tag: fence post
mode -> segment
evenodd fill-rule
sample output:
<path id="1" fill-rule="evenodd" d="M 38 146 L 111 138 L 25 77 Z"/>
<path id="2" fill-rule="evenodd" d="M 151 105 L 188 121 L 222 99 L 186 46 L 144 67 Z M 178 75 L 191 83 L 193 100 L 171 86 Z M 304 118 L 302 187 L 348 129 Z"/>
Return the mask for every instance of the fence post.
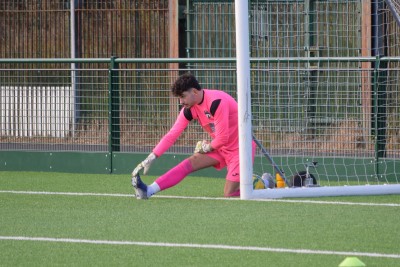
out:
<path id="1" fill-rule="evenodd" d="M 368 61 L 369 62 L 361 62 L 361 94 L 362 116 L 362 129 L 363 133 L 361 142 L 363 147 L 366 148 L 369 141 L 371 135 L 372 119 L 371 115 L 372 113 L 372 75 L 371 71 L 372 67 L 372 62 Z M 361 4 L 362 15 L 361 18 L 361 57 L 371 57 L 371 46 L 372 48 L 371 41 L 372 37 L 371 26 L 371 0 L 364 0 Z"/>
<path id="2" fill-rule="evenodd" d="M 75 0 L 71 0 L 70 3 L 70 47 L 71 60 L 76 58 L 76 51 L 75 46 L 76 42 L 75 31 Z M 71 66 L 71 89 L 73 93 L 75 98 L 76 99 L 73 100 L 77 102 L 76 83 L 76 63 L 72 61 Z M 75 110 L 73 114 L 72 125 L 72 135 L 75 136 L 75 126 L 79 115 L 78 112 L 78 106 L 79 105 L 75 104 Z"/>
<path id="3" fill-rule="evenodd" d="M 379 159 L 386 157 L 386 125 L 387 121 L 386 114 L 386 108 L 387 94 L 386 90 L 387 80 L 387 62 L 382 62 L 381 58 L 387 54 L 385 47 L 385 26 L 383 14 L 381 11 L 383 8 L 383 3 L 376 0 L 374 0 L 372 7 L 372 50 L 373 54 L 376 58 L 374 65 L 374 79 L 373 83 L 374 91 L 374 110 L 373 114 L 374 118 L 375 153 L 376 174 L 376 178 L 379 179 Z"/>
<path id="4" fill-rule="evenodd" d="M 316 120 L 317 122 L 317 103 L 316 88 L 318 81 L 319 63 L 314 63 L 308 62 L 306 69 L 306 78 L 305 76 L 306 87 L 307 107 L 306 112 L 307 138 L 311 139 L 315 138 L 317 127 Z M 304 27 L 305 47 L 306 56 L 309 58 L 314 57 L 320 57 L 320 49 L 318 45 L 318 39 L 317 32 L 315 28 L 315 21 L 316 23 L 315 14 L 315 0 L 307 0 L 304 2 L 305 10 L 305 23 Z"/>
<path id="5" fill-rule="evenodd" d="M 169 58 L 179 58 L 179 36 L 178 15 L 178 10 L 179 8 L 177 0 L 169 0 Z M 175 96 L 174 97 L 171 92 L 169 100 L 170 112 L 169 111 L 170 117 L 170 121 L 173 122 L 176 116 L 179 112 L 179 106 Z M 169 74 L 170 76 L 169 83 L 173 84 L 179 75 L 179 63 L 169 63 L 169 69 L 171 70 Z"/>
<path id="6" fill-rule="evenodd" d="M 110 62 L 108 82 L 108 101 L 109 107 L 108 118 L 109 126 L 108 143 L 108 147 L 110 159 L 110 173 L 114 172 L 113 171 L 113 166 L 112 162 L 113 152 L 120 151 L 120 114 L 119 91 L 119 72 L 118 74 L 119 64 L 115 60 L 118 58 L 113 56 Z"/>

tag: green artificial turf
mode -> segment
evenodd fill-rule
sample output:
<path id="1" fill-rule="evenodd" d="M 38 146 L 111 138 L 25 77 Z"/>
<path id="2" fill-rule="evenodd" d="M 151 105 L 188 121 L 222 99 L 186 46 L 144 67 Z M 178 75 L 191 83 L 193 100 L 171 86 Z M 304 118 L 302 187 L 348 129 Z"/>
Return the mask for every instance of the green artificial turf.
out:
<path id="1" fill-rule="evenodd" d="M 179 185 L 149 200 L 135 200 L 128 175 L 101 175 L 15 172 L 0 172 L 0 236 L 40 237 L 85 240 L 99 240 L 141 242 L 148 242 L 149 245 L 134 244 L 118 245 L 38 241 L 0 240 L 0 263 L 5 266 L 53 266 L 57 265 L 82 266 L 337 266 L 345 259 L 346 255 L 317 254 L 318 251 L 389 254 L 400 255 L 398 223 L 400 206 L 339 205 L 341 202 L 364 203 L 400 203 L 400 196 L 345 197 L 308 199 L 321 201 L 338 202 L 329 204 L 297 202 L 267 201 L 244 201 L 221 198 L 224 183 L 223 179 L 188 177 Z M 306 253 L 274 251 L 234 250 L 223 248 L 182 247 L 178 244 L 213 245 L 298 250 L 311 250 Z M 357 257 L 368 266 L 400 266 L 400 258 L 387 258 L 366 256 Z M 4 191 L 99 193 L 111 195 L 81 195 L 23 194 Z M 197 198 L 166 198 L 166 196 L 207 197 L 206 199 Z M 179 246 L 159 246 L 160 243 L 173 243 Z M 144 177 L 145 182 L 150 183 L 155 177 Z"/>

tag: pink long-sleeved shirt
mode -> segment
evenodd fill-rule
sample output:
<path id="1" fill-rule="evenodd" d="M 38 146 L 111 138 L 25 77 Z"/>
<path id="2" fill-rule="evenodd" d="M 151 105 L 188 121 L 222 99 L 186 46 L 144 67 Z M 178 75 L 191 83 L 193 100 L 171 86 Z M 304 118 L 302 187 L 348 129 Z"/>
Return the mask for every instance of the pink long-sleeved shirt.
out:
<path id="1" fill-rule="evenodd" d="M 197 120 L 205 131 L 208 132 L 212 140 L 211 145 L 215 150 L 219 149 L 229 153 L 238 150 L 238 105 L 234 98 L 222 91 L 217 90 L 203 89 L 204 93 L 203 101 L 199 104 L 193 106 L 189 109 L 184 107 L 180 112 L 175 123 L 168 133 L 161 139 L 157 146 L 153 149 L 153 153 L 159 157 L 171 147 L 187 126 L 191 120 Z"/>

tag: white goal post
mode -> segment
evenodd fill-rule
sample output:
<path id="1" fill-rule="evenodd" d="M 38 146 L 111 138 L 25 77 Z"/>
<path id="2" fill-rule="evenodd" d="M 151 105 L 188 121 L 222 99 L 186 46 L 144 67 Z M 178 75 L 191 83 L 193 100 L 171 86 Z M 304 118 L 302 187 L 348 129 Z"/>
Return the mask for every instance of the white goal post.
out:
<path id="1" fill-rule="evenodd" d="M 239 157 L 240 163 L 240 183 L 241 199 L 247 199 L 251 198 L 253 191 L 252 178 L 253 168 L 252 164 L 245 164 L 252 162 L 251 144 L 252 140 L 251 104 L 250 79 L 249 37 L 248 6 L 248 1 L 235 0 L 236 35 L 237 65 L 237 82 L 238 100 L 239 108 L 238 106 L 239 140 L 239 149 L 240 153 Z"/>
<path id="2" fill-rule="evenodd" d="M 239 125 L 240 175 L 240 181 L 241 199 L 263 199 L 267 198 L 304 197 L 341 196 L 366 195 L 400 194 L 400 184 L 390 184 L 382 183 L 378 185 L 355 185 L 335 186 L 303 187 L 293 188 L 265 189 L 253 190 L 253 185 L 252 180 L 253 174 L 252 155 L 251 151 L 252 133 L 251 96 L 250 58 L 249 35 L 249 11 L 248 1 L 240 0 L 235 0 L 236 37 L 237 77 L 237 88 Z"/>

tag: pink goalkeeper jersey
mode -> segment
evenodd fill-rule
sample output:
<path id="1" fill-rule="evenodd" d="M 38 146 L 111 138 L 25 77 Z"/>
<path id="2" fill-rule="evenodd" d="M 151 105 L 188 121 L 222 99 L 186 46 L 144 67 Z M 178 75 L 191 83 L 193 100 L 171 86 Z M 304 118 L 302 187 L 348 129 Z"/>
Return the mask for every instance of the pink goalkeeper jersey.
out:
<path id="1" fill-rule="evenodd" d="M 234 98 L 222 91 L 217 90 L 203 89 L 204 93 L 203 101 L 200 104 L 192 106 L 190 109 L 184 108 L 181 110 L 175 123 L 168 133 L 163 137 L 153 151 L 158 157 L 168 150 L 174 143 L 187 126 L 191 120 L 197 120 L 205 131 L 208 132 L 212 140 L 211 145 L 216 150 L 222 150 L 226 152 L 233 152 L 238 150 L 238 105 Z"/>

